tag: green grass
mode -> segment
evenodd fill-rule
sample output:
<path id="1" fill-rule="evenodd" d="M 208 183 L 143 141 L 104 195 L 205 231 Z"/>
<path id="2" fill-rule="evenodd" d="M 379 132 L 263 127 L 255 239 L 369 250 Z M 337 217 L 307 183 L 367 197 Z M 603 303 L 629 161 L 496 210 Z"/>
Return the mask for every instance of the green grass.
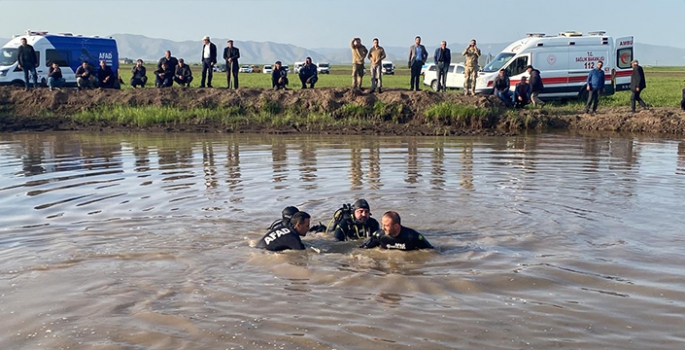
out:
<path id="1" fill-rule="evenodd" d="M 424 113 L 430 122 L 439 125 L 472 126 L 482 125 L 493 113 L 493 111 L 489 109 L 479 108 L 475 106 L 458 104 L 451 102 L 442 102 L 428 108 Z"/>

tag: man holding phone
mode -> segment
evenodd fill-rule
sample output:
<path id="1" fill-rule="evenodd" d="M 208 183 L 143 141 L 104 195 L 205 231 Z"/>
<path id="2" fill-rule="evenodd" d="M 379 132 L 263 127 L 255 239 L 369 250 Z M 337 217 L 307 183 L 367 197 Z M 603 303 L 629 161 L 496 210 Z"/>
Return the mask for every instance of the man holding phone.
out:
<path id="1" fill-rule="evenodd" d="M 478 63 L 479 58 L 481 55 L 481 50 L 477 47 L 475 39 L 472 39 L 466 49 L 461 53 L 465 58 L 465 72 L 464 89 L 466 95 L 475 95 L 475 89 L 479 66 Z"/>

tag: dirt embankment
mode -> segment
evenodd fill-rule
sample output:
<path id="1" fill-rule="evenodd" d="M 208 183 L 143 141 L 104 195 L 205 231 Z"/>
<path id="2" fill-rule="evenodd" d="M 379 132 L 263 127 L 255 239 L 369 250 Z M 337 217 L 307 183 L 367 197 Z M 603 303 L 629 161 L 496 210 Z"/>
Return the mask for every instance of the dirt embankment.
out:
<path id="1" fill-rule="evenodd" d="M 390 90 L 375 94 L 345 88 L 277 91 L 261 89 L 242 89 L 235 91 L 223 89 L 195 89 L 189 88 L 118 90 L 86 90 L 64 89 L 57 91 L 42 89 L 27 91 L 10 87 L 0 87 L 0 131 L 47 130 L 133 130 L 139 127 L 100 121 L 96 123 L 80 122 L 71 117 L 81 112 L 110 106 L 137 107 L 168 107 L 189 111 L 200 108 L 232 107 L 246 117 L 266 112 L 276 115 L 288 113 L 328 115 L 332 121 L 355 117 L 367 121 L 356 126 L 331 122 L 322 132 L 356 134 L 408 134 L 412 135 L 485 133 L 492 134 L 510 133 L 525 129 L 558 129 L 635 132 L 658 134 L 685 135 L 685 113 L 676 108 L 656 108 L 632 114 L 628 108 L 600 108 L 600 112 L 594 115 L 584 115 L 582 111 L 572 112 L 562 107 L 546 107 L 542 109 L 529 109 L 513 112 L 508 110 L 493 96 L 465 96 L 455 93 L 442 94 L 429 91 L 413 92 L 405 90 Z M 237 127 L 226 128 L 224 124 L 213 121 L 195 121 L 183 124 L 147 126 L 141 129 L 176 131 L 267 132 L 298 132 L 305 129 L 286 125 L 250 123 Z M 461 110 L 455 115 L 438 115 L 442 113 L 454 113 L 455 106 L 472 106 L 488 112 L 480 114 Z M 449 106 L 437 115 L 434 107 L 445 101 Z"/>

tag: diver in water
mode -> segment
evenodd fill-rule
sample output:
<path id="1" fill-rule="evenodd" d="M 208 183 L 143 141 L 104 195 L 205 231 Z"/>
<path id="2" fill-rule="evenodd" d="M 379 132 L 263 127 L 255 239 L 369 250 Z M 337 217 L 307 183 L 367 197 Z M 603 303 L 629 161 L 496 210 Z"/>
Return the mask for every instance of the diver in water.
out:
<path id="1" fill-rule="evenodd" d="M 328 232 L 333 232 L 336 240 L 340 241 L 353 240 L 371 237 L 373 233 L 379 230 L 380 226 L 377 220 L 371 218 L 370 207 L 368 203 L 365 199 L 358 199 L 352 207 L 348 204 L 344 205 L 341 209 L 337 210 L 328 228 Z"/>
<path id="2" fill-rule="evenodd" d="M 291 216 L 286 225 L 278 225 L 273 229 L 270 230 L 266 235 L 262 237 L 256 247 L 266 249 L 270 251 L 297 250 L 304 250 L 305 246 L 302 242 L 300 237 L 304 237 L 310 229 L 310 215 L 305 212 L 298 211 Z"/>
<path id="3" fill-rule="evenodd" d="M 289 224 L 292 217 L 295 213 L 299 212 L 299 208 L 292 206 L 287 206 L 289 207 L 285 207 L 282 211 L 282 219 L 278 220 L 276 220 L 270 225 L 268 229 L 269 231 L 282 227 L 287 227 Z"/>
<path id="4" fill-rule="evenodd" d="M 367 249 L 378 247 L 385 249 L 409 250 L 426 249 L 433 249 L 433 246 L 427 241 L 423 235 L 412 229 L 401 225 L 401 220 L 399 214 L 393 211 L 387 211 L 382 218 L 382 224 L 383 230 L 379 230 L 360 246 L 360 248 Z"/>

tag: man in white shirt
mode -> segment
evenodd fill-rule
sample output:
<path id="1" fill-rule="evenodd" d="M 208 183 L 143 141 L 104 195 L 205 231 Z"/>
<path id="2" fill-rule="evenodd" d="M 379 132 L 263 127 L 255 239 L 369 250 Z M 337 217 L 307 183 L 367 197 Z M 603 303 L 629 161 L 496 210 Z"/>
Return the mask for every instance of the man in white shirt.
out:
<path id="1" fill-rule="evenodd" d="M 203 39 L 204 44 L 202 51 L 202 74 L 200 87 L 203 88 L 206 86 L 212 88 L 213 66 L 217 63 L 216 56 L 216 51 L 217 53 L 216 45 L 211 42 L 209 36 L 204 36 Z M 204 84 L 207 82 L 207 85 Z"/>

